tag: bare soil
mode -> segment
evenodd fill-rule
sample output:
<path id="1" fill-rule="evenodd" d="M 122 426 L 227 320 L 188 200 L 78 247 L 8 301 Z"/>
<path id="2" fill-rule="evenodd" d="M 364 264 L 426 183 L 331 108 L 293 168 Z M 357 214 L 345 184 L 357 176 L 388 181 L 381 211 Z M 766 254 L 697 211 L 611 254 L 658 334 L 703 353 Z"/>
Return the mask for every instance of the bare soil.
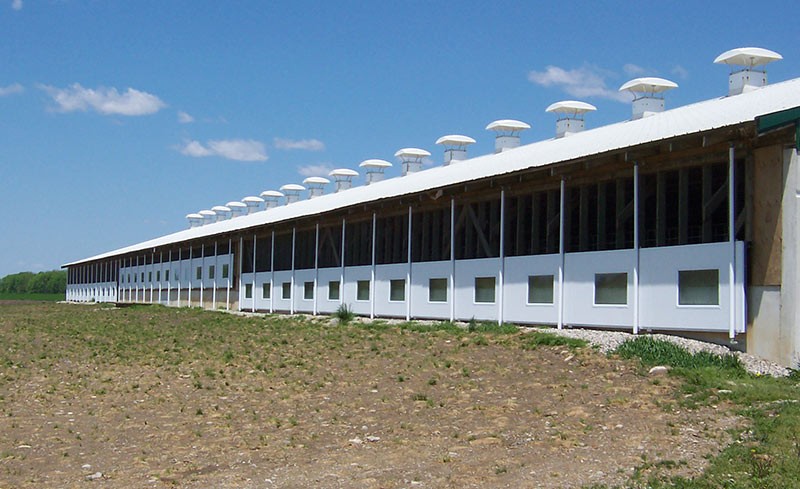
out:
<path id="1" fill-rule="evenodd" d="M 729 429 L 742 424 L 725 403 L 688 410 L 681 408 L 675 380 L 668 377 L 650 378 L 636 364 L 600 354 L 589 348 L 529 345 L 530 333 L 509 334 L 426 332 L 281 318 L 244 318 L 210 312 L 140 307 L 121 310 L 89 306 L 4 303 L 0 305 L 0 488 L 143 487 L 230 488 L 579 487 L 594 484 L 623 484 L 632 477 L 653 474 L 699 474 L 710 456 L 730 442 Z"/>

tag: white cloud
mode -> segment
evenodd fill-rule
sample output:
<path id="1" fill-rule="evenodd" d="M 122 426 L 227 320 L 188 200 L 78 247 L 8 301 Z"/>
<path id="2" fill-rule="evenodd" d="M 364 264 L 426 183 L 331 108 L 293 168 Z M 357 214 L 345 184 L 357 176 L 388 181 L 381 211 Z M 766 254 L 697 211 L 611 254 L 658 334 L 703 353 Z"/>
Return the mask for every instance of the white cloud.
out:
<path id="1" fill-rule="evenodd" d="M 689 77 L 689 73 L 688 70 L 680 65 L 676 65 L 671 71 L 671 75 L 672 74 L 680 78 L 685 80 Z"/>
<path id="2" fill-rule="evenodd" d="M 196 120 L 191 115 L 183 111 L 178 111 L 178 115 L 177 113 L 179 123 L 186 124 L 194 122 Z"/>
<path id="3" fill-rule="evenodd" d="M 634 64 L 628 63 L 623 66 L 623 70 L 627 76 L 638 77 L 654 73 L 654 71 L 650 69 L 639 66 Z"/>
<path id="4" fill-rule="evenodd" d="M 13 10 L 19 11 L 20 10 L 23 8 L 23 1 L 21 0 L 12 0 L 11 6 Z"/>
<path id="5" fill-rule="evenodd" d="M 266 161 L 268 158 L 264 144 L 258 141 L 252 140 L 233 139 L 229 140 L 209 140 L 205 145 L 195 140 L 190 141 L 184 144 L 179 150 L 182 154 L 193 157 L 199 157 L 218 156 L 227 159 L 238 161 Z"/>
<path id="6" fill-rule="evenodd" d="M 334 169 L 332 165 L 325 163 L 321 164 L 300 166 L 297 169 L 299 174 L 304 177 L 323 176 L 327 177 L 330 172 Z"/>
<path id="7" fill-rule="evenodd" d="M 5 87 L 0 87 L 0 96 L 5 96 L 22 93 L 24 91 L 24 87 L 19 83 L 15 83 Z"/>
<path id="8" fill-rule="evenodd" d="M 116 88 L 100 87 L 96 89 L 85 88 L 76 83 L 67 88 L 62 89 L 44 85 L 40 86 L 53 100 L 58 105 L 57 110 L 64 112 L 83 111 L 92 110 L 105 115 L 115 115 L 136 116 L 154 114 L 167 105 L 158 97 L 149 93 L 130 88 L 121 94 Z"/>
<path id="9" fill-rule="evenodd" d="M 623 102 L 627 102 L 631 99 L 628 95 L 609 88 L 606 83 L 606 78 L 613 76 L 613 73 L 594 66 L 587 65 L 576 69 L 568 70 L 555 66 L 547 66 L 543 72 L 532 71 L 527 75 L 530 82 L 546 87 L 554 86 L 560 88 L 566 93 L 574 97 L 580 98 L 599 97 Z"/>
<path id="10" fill-rule="evenodd" d="M 275 148 L 283 150 L 291 150 L 296 149 L 312 151 L 321 151 L 325 149 L 325 146 L 323 142 L 316 139 L 310 139 L 296 140 L 281 138 L 274 138 L 274 142 Z"/>

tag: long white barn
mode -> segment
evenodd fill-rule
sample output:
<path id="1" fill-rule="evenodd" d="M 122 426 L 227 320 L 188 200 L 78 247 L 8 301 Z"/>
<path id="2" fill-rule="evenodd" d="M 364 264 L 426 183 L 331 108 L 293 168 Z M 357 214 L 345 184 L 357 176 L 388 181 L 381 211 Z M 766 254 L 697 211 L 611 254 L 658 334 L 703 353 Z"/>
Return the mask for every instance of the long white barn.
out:
<path id="1" fill-rule="evenodd" d="M 67 300 L 145 303 L 275 312 L 326 314 L 345 304 L 361 315 L 405 318 L 474 319 L 564 327 L 579 326 L 700 335 L 721 341 L 736 340 L 750 351 L 793 367 L 800 361 L 798 230 L 800 226 L 800 167 L 798 161 L 800 106 L 800 78 L 766 86 L 766 75 L 750 66 L 731 75 L 731 93 L 716 99 L 664 111 L 659 79 L 640 79 L 632 120 L 584 131 L 580 111 L 563 109 L 589 105 L 560 105 L 559 137 L 518 147 L 517 121 L 497 121 L 499 152 L 464 160 L 467 141 L 442 138 L 448 148 L 446 165 L 419 171 L 410 163 L 404 176 L 378 182 L 384 163 L 370 159 L 371 183 L 242 215 L 199 226 L 64 265 L 68 270 Z M 355 172 L 344 172 L 333 176 L 350 179 Z M 275 191 L 266 197 L 272 203 L 280 194 Z M 262 198 L 245 203 L 252 210 Z"/>

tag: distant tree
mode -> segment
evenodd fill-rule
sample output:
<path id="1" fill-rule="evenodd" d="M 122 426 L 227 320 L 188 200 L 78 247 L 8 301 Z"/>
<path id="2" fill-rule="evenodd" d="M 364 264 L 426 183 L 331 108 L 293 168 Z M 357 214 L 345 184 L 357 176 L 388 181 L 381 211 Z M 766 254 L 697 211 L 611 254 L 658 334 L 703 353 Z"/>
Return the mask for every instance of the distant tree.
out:
<path id="1" fill-rule="evenodd" d="M 40 273 L 24 272 L 8 275 L 0 279 L 0 293 L 15 293 L 19 294 L 32 293 L 65 293 L 66 289 L 66 271 L 54 270 Z"/>

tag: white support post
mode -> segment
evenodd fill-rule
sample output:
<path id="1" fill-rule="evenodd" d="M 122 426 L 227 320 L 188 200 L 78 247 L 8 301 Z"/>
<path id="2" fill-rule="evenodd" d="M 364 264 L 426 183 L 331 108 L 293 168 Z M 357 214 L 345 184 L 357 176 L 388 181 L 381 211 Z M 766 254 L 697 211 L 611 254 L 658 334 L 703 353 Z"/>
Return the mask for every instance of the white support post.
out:
<path id="1" fill-rule="evenodd" d="M 182 258 L 182 248 L 179 248 L 178 259 L 178 276 L 174 278 L 177 280 L 177 307 L 181 307 L 181 278 L 183 269 Z"/>
<path id="2" fill-rule="evenodd" d="M 376 270 L 376 212 L 373 212 L 372 227 L 372 243 L 371 268 L 370 291 L 370 319 L 374 319 L 375 311 L 375 296 L 374 292 L 375 288 Z"/>
<path id="3" fill-rule="evenodd" d="M 206 271 L 205 268 L 205 256 L 204 243 L 201 243 L 201 261 L 200 272 L 201 270 L 200 277 L 200 309 L 204 308 L 204 283 Z"/>
<path id="4" fill-rule="evenodd" d="M 296 238 L 296 226 L 293 226 L 292 231 L 292 243 L 291 266 L 290 293 L 290 314 L 294 314 L 294 303 L 295 271 L 295 260 Z"/>
<path id="5" fill-rule="evenodd" d="M 406 321 L 410 321 L 411 317 L 411 291 L 412 269 L 412 206 L 409 205 L 408 210 L 408 219 L 407 254 L 407 264 L 408 262 L 406 281 Z"/>
<path id="6" fill-rule="evenodd" d="M 317 222 L 315 229 L 315 252 L 314 250 L 315 258 L 314 265 L 315 271 L 313 293 L 313 315 L 317 315 L 318 311 L 318 291 L 319 269 L 319 255 L 318 257 L 319 249 L 319 222 Z"/>
<path id="7" fill-rule="evenodd" d="M 136 269 L 134 278 L 136 282 L 135 302 L 138 303 L 139 301 L 139 280 L 141 277 L 139 266 L 139 255 L 137 255 L 136 258 Z"/>
<path id="8" fill-rule="evenodd" d="M 244 235 L 240 235 L 239 244 L 239 250 L 238 273 L 238 294 L 239 298 L 238 305 L 238 310 L 241 311 L 243 310 L 243 305 L 244 283 L 242 278 L 243 262 L 244 258 L 243 251 L 243 243 Z"/>
<path id="9" fill-rule="evenodd" d="M 171 280 L 174 278 L 170 272 L 170 277 L 167 281 L 167 305 L 170 306 L 171 304 Z M 168 274 L 172 269 L 172 250 L 170 249 L 168 253 Z"/>
<path id="10" fill-rule="evenodd" d="M 633 272 L 633 334 L 638 334 L 639 330 L 639 294 L 640 290 L 639 273 L 640 259 L 639 226 L 639 164 L 635 161 L 633 170 L 634 172 L 633 178 L 634 192 L 634 205 L 633 224 L 634 228 L 633 235 L 633 242 L 635 257 Z"/>
<path id="11" fill-rule="evenodd" d="M 230 312 L 230 298 L 231 282 L 231 277 L 233 270 L 233 264 L 231 258 L 233 257 L 232 246 L 232 238 L 229 238 L 228 249 L 228 256 L 227 260 L 228 268 L 227 284 L 226 293 L 226 310 Z"/>
<path id="12" fill-rule="evenodd" d="M 274 313 L 274 293 L 275 289 L 274 284 L 274 266 L 275 244 L 275 233 L 274 228 L 271 233 L 271 250 L 270 259 L 271 257 L 270 266 L 270 290 L 269 309 L 270 313 Z"/>
<path id="13" fill-rule="evenodd" d="M 251 307 L 251 311 L 255 313 L 256 307 L 255 308 L 256 300 L 256 280 L 257 276 L 256 269 L 257 242 L 257 237 L 254 232 L 253 239 L 253 247 L 252 266 L 252 270 L 253 276 L 251 288 L 251 301 L 252 299 Z"/>
<path id="14" fill-rule="evenodd" d="M 148 280 L 150 287 L 150 301 L 149 299 L 150 305 L 154 303 L 153 297 L 154 293 L 154 287 L 152 277 L 153 279 L 154 261 L 154 256 L 155 254 L 153 250 L 151 253 L 150 269 L 147 273 Z"/>
<path id="15" fill-rule="evenodd" d="M 559 304 L 558 313 L 558 329 L 562 329 L 564 324 L 563 318 L 564 314 L 564 280 L 565 274 L 564 270 L 565 264 L 565 246 L 564 242 L 565 234 L 564 228 L 565 220 L 565 178 L 562 176 L 560 183 L 559 226 L 559 253 L 558 284 L 559 288 L 558 295 Z"/>
<path id="16" fill-rule="evenodd" d="M 451 197 L 450 242 L 450 265 L 451 263 L 449 280 L 450 292 L 450 320 L 451 322 L 455 320 L 455 242 L 455 202 L 454 197 Z"/>
<path id="17" fill-rule="evenodd" d="M 500 199 L 500 230 L 499 257 L 500 261 L 498 283 L 498 324 L 502 325 L 504 321 L 504 287 L 505 265 L 505 252 L 504 248 L 505 228 L 505 190 L 501 188 Z"/>
<path id="18" fill-rule="evenodd" d="M 730 309 L 729 322 L 729 336 L 730 340 L 734 340 L 736 333 L 735 326 L 736 312 L 735 293 L 736 289 L 735 272 L 735 256 L 736 252 L 735 233 L 735 186 L 734 175 L 735 167 L 734 163 L 735 157 L 735 150 L 732 142 L 729 147 L 728 190 L 728 216 L 729 238 L 729 305 Z"/>
<path id="19" fill-rule="evenodd" d="M 346 229 L 346 218 L 342 218 L 342 227 L 341 250 L 340 258 L 341 262 L 340 282 L 339 291 L 339 298 L 340 306 L 344 304 L 345 276 L 345 251 Z"/>
<path id="20" fill-rule="evenodd" d="M 189 242 L 189 249 L 188 282 L 188 297 L 187 304 L 190 309 L 192 306 L 192 293 L 193 271 L 194 273 L 192 260 L 193 256 L 193 247 Z"/>
<path id="21" fill-rule="evenodd" d="M 217 257 L 218 245 L 215 239 L 214 246 L 214 260 L 213 258 L 215 272 L 212 281 L 212 309 L 216 310 L 216 295 L 217 285 L 216 287 L 217 277 L 218 272 L 217 267 L 218 262 Z"/>
<path id="22" fill-rule="evenodd" d="M 162 293 L 163 270 L 163 251 L 160 251 L 159 275 L 158 286 L 158 293 L 159 291 L 158 299 L 158 303 L 161 303 Z"/>

